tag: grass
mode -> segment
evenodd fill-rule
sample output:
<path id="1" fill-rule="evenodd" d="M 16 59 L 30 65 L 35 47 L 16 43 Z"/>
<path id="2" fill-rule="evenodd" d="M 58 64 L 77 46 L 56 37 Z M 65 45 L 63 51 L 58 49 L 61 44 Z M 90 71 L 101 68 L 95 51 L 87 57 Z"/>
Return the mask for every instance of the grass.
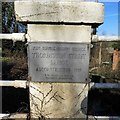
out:
<path id="1" fill-rule="evenodd" d="M 11 62 L 11 58 L 9 57 L 0 57 L 0 62 Z"/>

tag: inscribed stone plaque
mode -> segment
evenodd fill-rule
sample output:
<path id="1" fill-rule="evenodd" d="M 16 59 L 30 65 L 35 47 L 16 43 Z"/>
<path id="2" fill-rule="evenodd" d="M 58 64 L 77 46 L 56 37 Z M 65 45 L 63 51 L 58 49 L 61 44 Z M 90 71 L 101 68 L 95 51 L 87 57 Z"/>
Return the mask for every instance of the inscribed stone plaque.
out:
<path id="1" fill-rule="evenodd" d="M 28 58 L 29 64 L 29 75 L 31 76 L 31 80 L 33 81 L 48 82 L 87 82 L 88 78 L 89 59 L 89 53 L 90 49 L 89 48 L 89 44 L 85 43 L 86 44 L 76 43 L 46 43 L 40 42 L 38 43 L 29 43 L 28 47 L 28 51 L 29 59 Z"/>

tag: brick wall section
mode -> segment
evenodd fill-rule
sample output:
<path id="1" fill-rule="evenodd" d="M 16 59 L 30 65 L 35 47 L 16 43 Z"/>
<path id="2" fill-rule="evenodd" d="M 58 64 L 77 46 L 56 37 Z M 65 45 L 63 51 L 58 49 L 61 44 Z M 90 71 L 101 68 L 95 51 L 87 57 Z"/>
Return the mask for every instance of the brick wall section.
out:
<path id="1" fill-rule="evenodd" d="M 113 57 L 113 63 L 112 68 L 113 70 L 117 70 L 118 68 L 118 64 L 120 61 L 120 51 L 118 50 L 114 50 Z"/>

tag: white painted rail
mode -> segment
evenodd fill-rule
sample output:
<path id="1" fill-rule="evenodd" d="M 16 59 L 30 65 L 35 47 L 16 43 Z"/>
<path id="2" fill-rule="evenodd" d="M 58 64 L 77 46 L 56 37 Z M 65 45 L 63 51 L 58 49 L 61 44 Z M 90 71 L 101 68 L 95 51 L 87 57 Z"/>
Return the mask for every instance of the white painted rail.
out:
<path id="1" fill-rule="evenodd" d="M 9 34 L 0 34 L 0 39 L 2 39 L 13 40 L 14 42 L 19 41 L 23 41 L 24 42 L 27 38 L 28 40 L 28 37 L 29 35 L 25 33 L 13 33 Z M 92 38 L 92 42 L 112 42 L 116 41 L 120 42 L 120 36 L 103 36 L 93 35 Z"/>
<path id="2" fill-rule="evenodd" d="M 118 83 L 90 83 L 90 88 L 93 89 L 120 89 L 120 84 Z"/>
<path id="3" fill-rule="evenodd" d="M 101 36 L 93 35 L 92 40 L 92 42 L 113 42 L 115 41 L 118 42 L 116 41 L 120 42 L 120 36 Z"/>
<path id="4" fill-rule="evenodd" d="M 27 81 L 26 80 L 22 80 L 21 82 L 21 80 L 9 81 L 4 81 L 0 80 L 0 86 L 10 86 L 8 87 L 12 86 L 10 87 L 21 88 L 25 88 L 23 89 L 27 88 Z"/>
<path id="5" fill-rule="evenodd" d="M 11 34 L 0 34 L 0 39 L 2 39 L 13 40 L 14 42 L 19 41 L 25 41 L 26 37 L 26 34 L 24 33 L 13 33 Z"/>
<path id="6" fill-rule="evenodd" d="M 120 120 L 120 116 L 88 116 L 88 119 L 86 120 Z"/>
<path id="7" fill-rule="evenodd" d="M 6 120 L 10 119 L 15 120 L 19 119 L 22 120 L 27 120 L 27 118 L 28 114 L 19 114 L 21 113 L 17 114 L 19 113 L 15 113 L 13 114 L 0 114 L 0 120 Z"/>

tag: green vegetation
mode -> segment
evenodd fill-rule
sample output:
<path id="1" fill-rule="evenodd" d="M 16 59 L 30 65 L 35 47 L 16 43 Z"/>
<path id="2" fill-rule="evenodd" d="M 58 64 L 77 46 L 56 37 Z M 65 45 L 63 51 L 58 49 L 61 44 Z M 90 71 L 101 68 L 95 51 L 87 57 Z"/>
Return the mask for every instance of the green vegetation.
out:
<path id="1" fill-rule="evenodd" d="M 17 79 L 27 79 L 28 75 L 27 58 L 26 53 L 27 55 L 27 47 L 24 42 L 21 41 L 13 43 L 13 41 L 11 40 L 3 40 L 2 43 L 2 49 L 0 51 L 0 55 L 1 53 L 2 57 L 0 57 L 0 61 L 2 61 L 2 79 L 10 80 Z M 14 7 L 14 3 L 12 2 L 2 2 L 2 32 L 5 33 L 10 33 L 25 32 L 26 28 L 25 26 L 17 22 L 15 18 Z"/>
<path id="2" fill-rule="evenodd" d="M 5 62 L 10 62 L 11 60 L 11 58 L 9 57 L 0 57 L 0 61 Z"/>
<path id="3" fill-rule="evenodd" d="M 112 46 L 114 49 L 120 50 L 120 42 L 116 43 L 113 43 Z"/>
<path id="4" fill-rule="evenodd" d="M 99 66 L 99 51 L 100 47 L 99 43 L 94 43 L 94 47 L 91 50 L 90 66 L 90 76 L 94 75 L 103 76 L 105 78 L 105 82 L 119 82 L 120 80 L 120 64 L 117 70 L 112 70 L 113 58 L 113 50 L 108 49 L 112 47 L 115 49 L 119 49 L 120 47 L 120 43 L 118 42 L 110 42 L 108 45 L 108 42 L 103 42 L 102 45 L 101 50 L 102 48 L 101 56 L 102 56 L 101 60 L 101 64 Z"/>

